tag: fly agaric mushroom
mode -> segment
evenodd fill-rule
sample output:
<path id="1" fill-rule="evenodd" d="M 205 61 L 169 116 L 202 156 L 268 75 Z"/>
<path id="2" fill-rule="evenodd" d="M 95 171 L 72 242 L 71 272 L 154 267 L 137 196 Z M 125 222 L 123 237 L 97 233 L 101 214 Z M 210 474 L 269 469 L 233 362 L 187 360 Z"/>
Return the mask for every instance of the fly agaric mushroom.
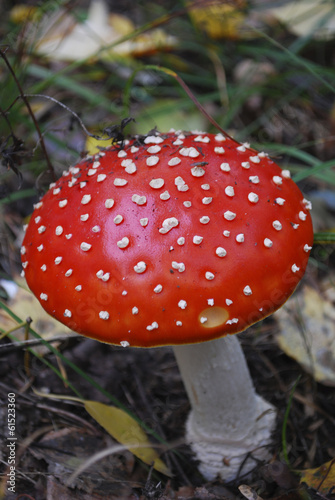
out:
<path id="1" fill-rule="evenodd" d="M 276 414 L 272 406 L 256 394 L 238 341 L 232 334 L 239 332 L 278 309 L 292 293 L 304 274 L 313 239 L 309 204 L 289 175 L 264 154 L 251 149 L 248 144 L 239 144 L 222 134 L 173 132 L 137 137 L 87 158 L 65 172 L 36 205 L 24 239 L 21 252 L 24 271 L 28 285 L 47 312 L 80 334 L 105 342 L 125 346 L 149 347 L 173 345 L 192 409 L 187 425 L 187 438 L 200 462 L 200 470 L 208 480 L 220 475 L 225 480 L 235 478 L 242 463 L 244 473 L 254 466 L 253 460 L 245 462 L 245 457 L 251 453 L 258 459 L 265 459 Z"/>

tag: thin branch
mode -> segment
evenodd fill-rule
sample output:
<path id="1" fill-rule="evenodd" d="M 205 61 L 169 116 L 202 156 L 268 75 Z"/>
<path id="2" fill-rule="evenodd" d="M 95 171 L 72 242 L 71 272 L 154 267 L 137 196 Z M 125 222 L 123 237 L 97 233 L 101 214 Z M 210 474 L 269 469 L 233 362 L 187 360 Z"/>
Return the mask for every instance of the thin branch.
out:
<path id="1" fill-rule="evenodd" d="M 8 127 L 10 131 L 10 135 L 14 138 L 15 138 L 15 135 L 12 127 L 7 115 L 7 112 L 3 110 L 1 106 L 0 107 L 0 113 L 6 122 Z"/>
<path id="2" fill-rule="evenodd" d="M 42 94 L 24 94 L 24 97 L 34 97 L 43 98 L 49 100 L 58 105 L 73 115 L 78 122 L 80 126 L 87 135 L 95 139 L 102 140 L 109 140 L 109 137 L 105 138 L 100 137 L 100 136 L 90 133 L 77 113 L 63 103 L 54 98 L 53 97 Z"/>
<path id="3" fill-rule="evenodd" d="M 39 125 L 33 112 L 29 102 L 25 96 L 23 90 L 19 81 L 17 78 L 15 73 L 6 55 L 6 53 L 9 47 L 8 46 L 0 50 L 0 55 L 4 61 L 14 80 L 19 90 L 20 95 L 25 104 L 31 118 L 33 122 L 40 139 L 41 147 L 45 157 L 48 166 L 48 170 L 50 171 L 52 175 L 54 180 L 56 180 L 56 176 L 53 167 L 46 149 L 43 136 L 40 129 Z"/>

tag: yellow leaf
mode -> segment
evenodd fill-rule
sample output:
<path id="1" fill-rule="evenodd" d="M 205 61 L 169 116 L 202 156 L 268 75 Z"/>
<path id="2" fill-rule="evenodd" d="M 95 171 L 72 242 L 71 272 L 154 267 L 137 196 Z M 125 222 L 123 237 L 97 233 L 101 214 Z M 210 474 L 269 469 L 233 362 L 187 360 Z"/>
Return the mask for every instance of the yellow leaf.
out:
<path id="1" fill-rule="evenodd" d="M 102 150 L 100 149 L 106 148 L 112 146 L 113 142 L 113 139 L 108 140 L 100 139 L 96 139 L 93 137 L 88 136 L 87 141 L 86 139 L 85 149 L 89 155 L 93 155 L 98 153 Z"/>
<path id="2" fill-rule="evenodd" d="M 225 3 L 216 3 L 202 6 L 201 3 L 196 8 L 190 3 L 190 15 L 193 21 L 198 27 L 206 32 L 208 36 L 214 39 L 226 38 L 235 40 L 242 38 L 242 29 L 246 15 L 244 10 L 245 6 L 244 0 L 233 2 L 233 5 Z"/>
<path id="3" fill-rule="evenodd" d="M 302 472 L 301 477 L 301 483 L 306 483 L 308 487 L 315 489 L 319 493 L 327 495 L 331 493 L 331 489 L 334 488 L 335 482 L 335 459 L 334 459 L 324 464 L 317 468 L 313 469 L 308 469 Z"/>
<path id="4" fill-rule="evenodd" d="M 109 23 L 112 28 L 116 30 L 116 31 L 120 36 L 124 36 L 132 33 L 136 28 L 132 21 L 125 16 L 118 14 L 114 13 L 110 13 L 112 14 L 109 14 Z"/>
<path id="5" fill-rule="evenodd" d="M 166 475 L 171 477 L 172 473 L 159 457 L 157 452 L 153 448 L 146 435 L 139 423 L 123 410 L 119 408 L 98 402 L 88 400 L 84 402 L 86 411 L 115 439 L 129 449 L 134 455 L 145 463 L 153 467 L 158 471 Z"/>
<path id="6" fill-rule="evenodd" d="M 16 5 L 10 10 L 10 19 L 13 23 L 17 24 L 21 24 L 31 20 L 36 20 L 37 15 L 38 11 L 37 7 L 34 7 L 30 5 L 26 5 L 21 3 Z"/>

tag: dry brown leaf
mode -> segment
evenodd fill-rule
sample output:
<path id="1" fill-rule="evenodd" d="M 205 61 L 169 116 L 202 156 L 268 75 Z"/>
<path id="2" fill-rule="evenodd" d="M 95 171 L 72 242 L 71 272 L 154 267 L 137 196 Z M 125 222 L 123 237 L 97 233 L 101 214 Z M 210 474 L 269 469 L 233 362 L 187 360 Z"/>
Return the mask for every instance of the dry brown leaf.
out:
<path id="1" fill-rule="evenodd" d="M 37 459 L 46 461 L 48 468 L 48 474 L 52 475 L 58 479 L 61 484 L 66 484 L 71 474 L 97 452 L 110 446 L 110 436 L 105 438 L 99 435 L 93 435 L 83 430 L 76 428 L 69 427 L 49 432 L 39 442 L 39 446 L 32 447 L 30 451 Z M 129 479 L 134 466 L 133 456 L 125 450 L 123 453 L 113 454 L 89 465 L 85 472 L 76 477 L 74 486 L 88 494 L 94 492 L 97 496 L 102 495 L 109 498 L 127 498 L 133 485 Z"/>
<path id="2" fill-rule="evenodd" d="M 74 335 L 74 332 L 69 329 L 53 318 L 44 310 L 35 296 L 25 288 L 18 286 L 15 295 L 7 304 L 11 311 L 24 321 L 29 317 L 33 320 L 32 327 L 45 341 L 55 337 L 63 338 L 67 338 L 69 334 Z M 1 328 L 6 331 L 16 327 L 17 324 L 4 310 L 0 309 L 0 320 Z M 22 341 L 25 339 L 25 328 L 21 327 L 13 333 L 13 337 Z M 44 346 L 33 347 L 35 350 L 41 354 L 47 350 Z M 19 279 L 15 280 L 20 283 L 23 281 Z"/>
<path id="3" fill-rule="evenodd" d="M 317 381 L 326 385 L 335 386 L 335 309 L 332 301 L 309 286 L 304 286 L 300 292 L 287 301 L 285 305 L 274 314 L 279 323 L 280 331 L 276 339 L 281 349 L 288 355 L 300 363 Z"/>

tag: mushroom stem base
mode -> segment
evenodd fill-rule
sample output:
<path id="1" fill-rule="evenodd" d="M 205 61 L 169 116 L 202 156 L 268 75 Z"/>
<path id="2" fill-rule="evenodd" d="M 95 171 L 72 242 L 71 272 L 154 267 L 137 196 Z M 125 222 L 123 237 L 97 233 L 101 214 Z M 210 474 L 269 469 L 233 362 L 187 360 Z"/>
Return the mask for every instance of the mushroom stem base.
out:
<path id="1" fill-rule="evenodd" d="M 253 470 L 259 462 L 263 462 L 271 457 L 268 447 L 271 442 L 271 433 L 273 430 L 276 417 L 273 406 L 268 403 L 260 396 L 256 396 L 257 400 L 257 415 L 260 420 L 255 419 L 250 425 L 249 432 L 241 439 L 231 439 L 229 434 L 223 428 L 220 435 L 214 435 L 203 433 L 198 427 L 194 425 L 194 413 L 191 412 L 188 419 L 186 429 L 186 438 L 196 456 L 199 463 L 198 469 L 207 480 L 213 480 L 218 477 L 225 481 L 230 481 Z"/>
<path id="2" fill-rule="evenodd" d="M 257 465 L 257 461 L 269 458 L 268 447 L 271 443 L 271 434 L 274 428 L 276 413 L 272 405 L 256 394 L 242 349 L 236 336 L 229 336 L 199 344 L 175 346 L 174 351 L 192 409 L 187 422 L 186 431 L 186 440 L 191 446 L 199 463 L 199 470 L 208 481 L 218 476 L 227 481 L 234 479 L 240 474 L 248 473 Z"/>

